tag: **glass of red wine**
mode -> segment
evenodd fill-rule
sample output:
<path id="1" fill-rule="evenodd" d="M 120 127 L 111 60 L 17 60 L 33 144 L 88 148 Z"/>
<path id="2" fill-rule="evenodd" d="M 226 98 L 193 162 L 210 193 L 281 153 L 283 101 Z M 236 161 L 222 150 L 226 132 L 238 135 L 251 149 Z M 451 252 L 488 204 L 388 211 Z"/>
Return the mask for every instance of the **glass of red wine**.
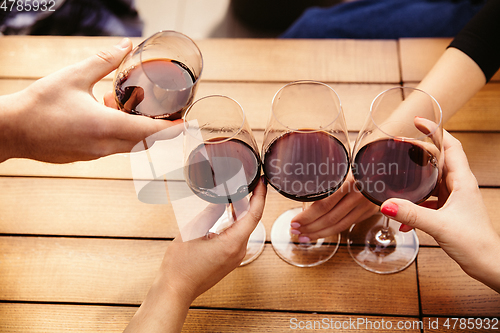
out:
<path id="1" fill-rule="evenodd" d="M 289 210 L 280 215 L 274 223 L 271 232 L 271 241 L 276 254 L 290 264 L 300 267 L 310 267 L 324 263 L 334 255 L 340 243 L 340 234 L 316 240 L 305 240 L 291 230 L 292 219 L 299 213 L 306 209 L 308 203 L 326 198 L 340 188 L 348 173 L 350 165 L 350 150 L 347 130 L 340 100 L 336 92 L 326 84 L 315 81 L 296 81 L 286 85 L 277 92 L 273 100 L 271 115 L 264 133 L 263 152 L 263 170 L 268 183 L 281 194 L 288 198 L 302 203 L 302 207 Z"/>
<path id="2" fill-rule="evenodd" d="M 358 135 L 354 146 L 352 169 L 356 187 L 363 195 L 375 204 L 380 205 L 389 198 L 402 198 L 417 204 L 422 202 L 431 196 L 441 178 L 444 155 L 442 145 L 442 113 L 438 102 L 430 95 L 419 89 L 407 87 L 394 87 L 379 94 L 372 103 L 369 116 Z M 392 220 L 380 214 L 376 214 L 371 218 L 353 225 L 348 233 L 348 250 L 356 262 L 367 270 L 377 273 L 386 274 L 398 272 L 408 267 L 415 259 L 419 249 L 419 240 L 414 230 L 406 233 L 399 231 L 400 223 Z"/>
<path id="3" fill-rule="evenodd" d="M 115 99 L 119 108 L 123 111 L 132 114 L 142 115 L 157 119 L 166 119 L 171 120 L 180 119 L 188 106 L 192 103 L 203 68 L 202 54 L 197 46 L 189 37 L 174 31 L 161 31 L 146 39 L 136 47 L 124 58 L 116 71 L 114 82 Z"/>
<path id="4" fill-rule="evenodd" d="M 236 221 L 248 210 L 248 196 L 256 187 L 260 178 L 260 157 L 257 144 L 246 119 L 245 113 L 239 103 L 228 97 L 220 95 L 213 95 L 199 99 L 188 108 L 184 116 L 185 132 L 184 151 L 184 176 L 189 187 L 198 197 L 212 204 L 225 205 L 227 214 L 222 216 L 211 230 L 219 233 Z M 247 253 L 241 265 L 249 263 L 257 258 L 263 250 L 265 243 L 265 228 L 260 221 L 257 227 L 251 235 L 247 247 Z"/>

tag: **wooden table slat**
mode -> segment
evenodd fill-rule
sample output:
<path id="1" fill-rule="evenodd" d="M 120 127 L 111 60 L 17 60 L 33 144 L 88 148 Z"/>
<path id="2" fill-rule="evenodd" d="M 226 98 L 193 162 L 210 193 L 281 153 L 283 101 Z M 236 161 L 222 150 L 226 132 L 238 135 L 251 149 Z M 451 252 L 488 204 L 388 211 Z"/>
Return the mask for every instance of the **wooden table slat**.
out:
<path id="1" fill-rule="evenodd" d="M 123 304 L 141 304 L 156 274 L 169 241 L 29 237 L 0 237 L 0 251 L 1 255 L 0 278 L 2 285 L 0 292 L 0 300 L 43 302 L 67 302 Z M 307 311 L 325 311 L 351 313 L 392 314 L 418 315 L 418 301 L 415 266 L 413 265 L 403 272 L 388 276 L 376 275 L 364 270 L 352 260 L 345 247 L 341 247 L 336 255 L 325 264 L 307 269 L 297 268 L 282 261 L 267 244 L 264 252 L 257 260 L 232 272 L 218 284 L 194 302 L 193 306 L 225 308 Z M 358 286 L 354 295 L 349 288 L 354 285 Z"/>
<path id="2" fill-rule="evenodd" d="M 483 317 L 500 316 L 500 295 L 491 289 L 470 277 L 464 273 L 458 264 L 448 257 L 446 253 L 440 248 L 422 248 L 419 253 L 418 260 L 419 279 L 422 310 L 424 316 L 441 315 L 449 317 L 463 316 L 470 317 L 475 317 L 479 316 Z"/>

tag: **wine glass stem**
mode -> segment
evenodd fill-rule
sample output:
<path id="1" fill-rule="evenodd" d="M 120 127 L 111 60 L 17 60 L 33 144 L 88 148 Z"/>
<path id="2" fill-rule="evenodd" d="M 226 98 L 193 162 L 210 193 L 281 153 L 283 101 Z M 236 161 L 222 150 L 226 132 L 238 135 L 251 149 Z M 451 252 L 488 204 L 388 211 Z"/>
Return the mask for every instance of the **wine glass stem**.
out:
<path id="1" fill-rule="evenodd" d="M 389 218 L 386 216 L 384 216 L 383 223 L 382 227 L 380 231 L 381 232 L 380 239 L 381 240 L 387 240 L 390 238 L 389 231 Z"/>
<path id="2" fill-rule="evenodd" d="M 237 218 L 236 213 L 234 208 L 233 203 L 230 203 L 226 205 L 226 211 L 228 219 L 228 221 L 233 223 L 236 222 Z"/>
<path id="3" fill-rule="evenodd" d="M 307 202 L 302 202 L 302 211 L 304 211 L 312 204 Z"/>

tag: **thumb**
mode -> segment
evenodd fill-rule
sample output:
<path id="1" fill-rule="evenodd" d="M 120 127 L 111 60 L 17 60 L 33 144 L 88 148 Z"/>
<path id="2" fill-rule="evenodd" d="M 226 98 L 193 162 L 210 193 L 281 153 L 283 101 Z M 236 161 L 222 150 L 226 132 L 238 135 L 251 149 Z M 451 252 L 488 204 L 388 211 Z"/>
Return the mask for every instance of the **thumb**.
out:
<path id="1" fill-rule="evenodd" d="M 393 198 L 384 202 L 381 207 L 381 212 L 390 218 L 406 225 L 411 228 L 418 228 L 431 235 L 435 233 L 436 229 L 437 217 L 438 212 L 435 210 L 419 206 L 407 200 Z M 409 228 L 403 228 L 402 231 L 409 231 Z"/>
<path id="2" fill-rule="evenodd" d="M 75 65 L 77 70 L 83 75 L 79 77 L 84 78 L 84 82 L 88 87 L 93 85 L 118 67 L 123 59 L 132 49 L 132 43 L 129 38 L 124 38 L 117 44 L 104 50 L 99 51 L 98 53 L 86 59 Z"/>

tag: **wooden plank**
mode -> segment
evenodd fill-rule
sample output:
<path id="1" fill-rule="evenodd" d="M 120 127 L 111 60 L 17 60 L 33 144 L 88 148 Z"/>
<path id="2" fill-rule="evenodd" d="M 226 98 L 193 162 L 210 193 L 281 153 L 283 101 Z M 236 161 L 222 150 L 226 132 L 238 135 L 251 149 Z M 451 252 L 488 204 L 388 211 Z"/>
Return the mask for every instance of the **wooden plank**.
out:
<path id="1" fill-rule="evenodd" d="M 80 332 L 112 332 L 121 333 L 125 328 L 137 309 L 136 307 L 100 306 L 72 305 L 38 304 L 28 304 L 2 303 L 0 306 L 0 331 L 12 333 L 24 332 L 39 333 Z"/>
<path id="2" fill-rule="evenodd" d="M 453 38 L 403 38 L 399 40 L 399 48 L 401 64 L 402 78 L 403 82 L 418 82 L 422 80 L 446 49 Z M 500 72 L 497 72 L 492 79 L 492 81 L 500 81 Z"/>
<path id="3" fill-rule="evenodd" d="M 394 332 L 389 328 L 407 325 L 407 327 L 420 325 L 417 318 L 403 317 L 351 316 L 328 314 L 306 313 L 290 313 L 255 311 L 190 309 L 183 328 L 183 332 L 246 332 L 250 333 L 273 332 L 281 332 L 291 329 L 299 329 L 303 332 L 311 332 L 315 329 L 306 329 L 307 325 L 313 328 L 326 330 L 330 328 L 345 332 L 372 332 L 374 327 L 381 327 L 376 332 Z M 39 304 L 19 304 L 5 303 L 0 305 L 0 331 L 5 332 L 20 332 L 45 333 L 66 331 L 93 332 L 122 332 L 135 312 L 137 307 L 67 305 Z M 421 332 L 417 328 L 397 330 L 399 332 Z M 342 325 L 347 329 L 342 330 Z"/>
<path id="4" fill-rule="evenodd" d="M 466 152 L 470 167 L 477 179 L 480 186 L 500 186 L 500 160 L 497 160 L 498 153 L 500 150 L 500 134 L 496 133 L 464 133 L 454 132 L 453 134 L 457 139 L 461 141 L 464 151 Z"/>
<path id="5" fill-rule="evenodd" d="M 500 295 L 488 287 L 475 280 L 464 273 L 458 264 L 450 258 L 447 255 L 442 249 L 436 248 L 421 248 L 418 259 L 418 270 L 422 311 L 424 316 L 432 316 L 441 315 L 449 317 L 457 316 L 472 317 L 483 317 L 500 316 Z"/>
<path id="6" fill-rule="evenodd" d="M 49 235 L 156 238 L 175 238 L 179 232 L 172 204 L 145 204 L 138 199 L 132 181 L 121 180 L 78 179 L 3 177 L 0 181 L 0 210 L 2 218 L 0 220 L 0 233 L 19 235 Z M 270 234 L 273 223 L 283 212 L 291 208 L 300 207 L 300 203 L 285 198 L 269 186 L 262 222 L 266 229 L 266 239 L 270 241 Z M 500 235 L 500 189 L 483 189 L 481 191 L 492 222 L 496 230 Z M 421 245 L 438 246 L 431 236 L 419 230 L 417 231 Z M 344 232 L 342 243 L 347 240 Z"/>
<path id="7" fill-rule="evenodd" d="M 196 41 L 204 57 L 204 69 L 202 80 L 231 81 L 261 81 L 284 82 L 305 79 L 334 82 L 400 83 L 397 48 L 397 42 L 392 40 L 287 40 L 265 39 L 207 39 Z M 39 78 L 94 54 L 118 42 L 119 38 L 97 37 L 69 37 L 49 36 L 45 37 L 23 36 L 4 36 L 0 41 L 0 49 L 5 50 L 0 56 L 0 73 L 3 78 Z M 136 44 L 140 41 L 134 38 Z M 40 66 L 40 60 L 44 65 Z"/>
<path id="8" fill-rule="evenodd" d="M 10 301 L 55 302 L 72 302 L 106 304 L 139 304 L 144 298 L 160 264 L 168 241 L 31 237 L 0 237 L 0 250 L 2 254 L 0 299 Z M 364 270 L 353 261 L 343 245 L 331 260 L 320 266 L 305 269 L 292 266 L 284 262 L 275 254 L 269 244 L 258 259 L 246 266 L 237 268 L 212 289 L 198 298 L 192 306 L 227 308 L 296 311 L 322 311 L 417 316 L 418 312 L 418 300 L 415 264 L 400 273 L 386 276 L 374 274 Z"/>

